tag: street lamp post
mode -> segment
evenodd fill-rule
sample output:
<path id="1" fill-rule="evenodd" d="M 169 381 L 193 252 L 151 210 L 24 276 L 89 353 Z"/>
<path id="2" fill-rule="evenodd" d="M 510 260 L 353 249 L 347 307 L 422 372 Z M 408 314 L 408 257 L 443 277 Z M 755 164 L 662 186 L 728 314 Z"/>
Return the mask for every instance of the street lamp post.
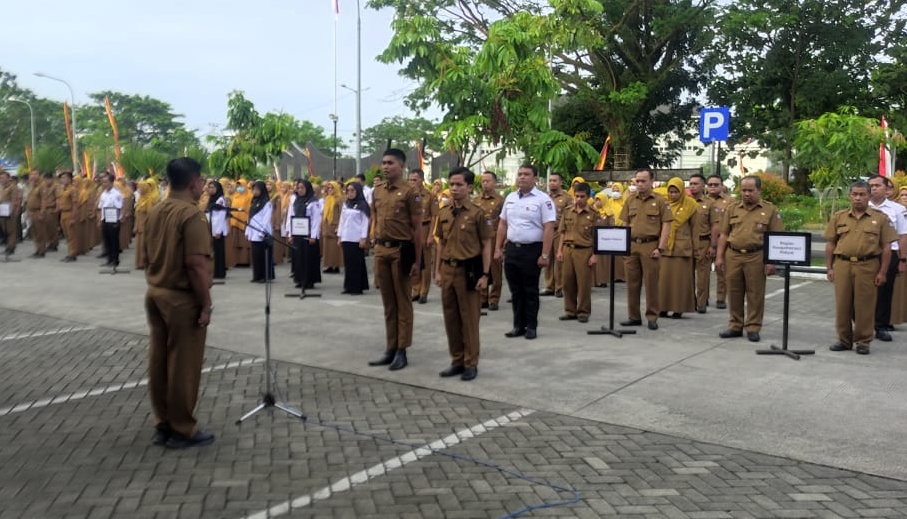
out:
<path id="1" fill-rule="evenodd" d="M 357 176 L 361 173 L 361 94 L 362 90 L 361 81 L 361 26 L 360 1 L 356 0 L 357 10 L 357 77 L 356 100 L 356 161 L 355 168 Z"/>
<path id="2" fill-rule="evenodd" d="M 329 117 L 333 123 L 333 158 L 332 177 L 335 181 L 337 178 L 337 130 L 338 116 L 332 112 Z"/>
<path id="3" fill-rule="evenodd" d="M 355 93 L 356 97 L 356 136 L 355 145 L 356 167 L 356 175 L 361 174 L 361 89 L 354 89 L 342 83 L 340 86 Z"/>
<path id="4" fill-rule="evenodd" d="M 35 119 L 32 105 L 28 101 L 12 97 L 7 99 L 12 102 L 16 102 L 24 104 L 28 106 L 30 112 L 31 134 L 31 147 L 32 153 L 35 153 L 35 148 L 36 144 L 35 137 Z"/>
<path id="5" fill-rule="evenodd" d="M 49 79 L 60 82 L 66 85 L 69 89 L 71 97 L 72 109 L 71 120 L 73 144 L 72 149 L 72 157 L 73 171 L 74 173 L 78 172 L 78 167 L 79 165 L 78 158 L 77 131 L 75 111 L 76 113 L 76 106 L 74 92 L 70 84 L 65 80 L 45 74 L 41 72 L 34 72 L 35 76 Z"/>

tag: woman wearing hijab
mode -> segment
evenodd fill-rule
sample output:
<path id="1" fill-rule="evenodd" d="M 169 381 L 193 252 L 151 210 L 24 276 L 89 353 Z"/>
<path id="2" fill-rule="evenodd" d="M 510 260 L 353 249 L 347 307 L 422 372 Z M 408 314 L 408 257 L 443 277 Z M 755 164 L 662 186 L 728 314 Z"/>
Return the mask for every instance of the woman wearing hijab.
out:
<path id="1" fill-rule="evenodd" d="M 340 274 L 340 267 L 343 263 L 341 248 L 337 239 L 340 214 L 343 203 L 340 197 L 341 189 L 339 183 L 332 181 L 324 184 L 324 205 L 322 221 L 323 249 L 323 261 L 325 268 L 324 273 Z"/>
<path id="2" fill-rule="evenodd" d="M 250 209 L 252 198 L 251 188 L 243 178 L 236 181 L 236 187 L 231 206 L 242 211 L 231 213 L 230 222 L 233 239 L 232 239 L 234 251 L 235 265 L 250 265 L 250 244 L 244 232 L 245 228 L 245 222 L 248 221 L 248 213 Z"/>
<path id="3" fill-rule="evenodd" d="M 695 310 L 693 267 L 693 236 L 698 216 L 696 201 L 685 194 L 684 182 L 678 177 L 673 177 L 668 183 L 667 191 L 673 217 L 666 249 L 659 260 L 659 274 L 658 299 L 661 309 L 660 317 L 668 317 L 668 312 L 673 311 L 672 318 L 679 319 L 683 312 L 691 312 Z"/>
<path id="4" fill-rule="evenodd" d="M 289 209 L 283 234 L 288 238 L 292 238 L 294 248 L 292 252 L 293 264 L 292 262 L 293 277 L 297 288 L 308 289 L 314 288 L 314 283 L 321 283 L 320 266 L 320 255 L 321 205 L 315 197 L 315 192 L 311 183 L 304 179 L 297 179 L 295 186 L 295 197 Z M 307 217 L 309 221 L 309 237 L 297 236 L 292 236 L 292 223 L 294 217 Z"/>
<path id="5" fill-rule="evenodd" d="M 368 248 L 368 241 L 370 214 L 370 210 L 360 183 L 353 181 L 346 186 L 346 199 L 341 211 L 338 235 L 338 242 L 342 248 L 344 264 L 344 288 L 342 293 L 352 295 L 360 295 L 365 290 L 369 290 L 367 270 L 365 260 L 365 252 Z"/>
<path id="6" fill-rule="evenodd" d="M 212 240 L 212 247 L 214 264 L 213 279 L 224 279 L 226 275 L 225 242 L 230 230 L 227 221 L 227 211 L 218 208 L 227 207 L 222 185 L 218 182 L 211 180 L 207 186 L 208 201 L 205 211 L 208 217 Z"/>
<path id="7" fill-rule="evenodd" d="M 280 207 L 279 216 L 279 224 L 278 228 L 281 230 L 276 234 L 282 236 L 284 235 L 282 231 L 286 226 L 291 202 L 294 195 L 294 182 L 284 181 L 286 182 L 278 182 L 279 186 Z M 284 251 L 283 255 L 283 259 L 287 259 L 292 263 L 292 256 L 291 251 L 288 247 L 283 247 Z"/>
<path id="8" fill-rule="evenodd" d="M 135 208 L 135 222 L 136 244 L 135 261 L 137 270 L 141 270 L 145 268 L 147 261 L 144 245 L 144 232 L 149 213 L 153 206 L 159 201 L 160 193 L 156 184 L 153 179 L 146 179 L 138 183 L 139 198 Z"/>
<path id="9" fill-rule="evenodd" d="M 245 236 L 251 244 L 251 263 L 253 271 L 253 277 L 252 282 L 264 283 L 267 278 L 273 279 L 272 265 L 267 265 L 266 256 L 271 258 L 272 250 L 265 241 L 265 232 L 270 232 L 272 213 L 272 206 L 266 185 L 263 181 L 256 181 L 253 185 L 251 194 L 252 198 L 250 203 L 248 224 L 245 230 Z"/>
<path id="10" fill-rule="evenodd" d="M 593 207 L 598 213 L 602 221 L 607 225 L 614 225 L 615 217 L 611 203 L 610 192 L 605 189 L 596 194 L 594 198 Z M 606 256 L 598 259 L 593 271 L 593 286 L 606 287 L 610 279 L 610 264 L 611 256 Z M 622 263 L 619 258 L 618 263 Z"/>

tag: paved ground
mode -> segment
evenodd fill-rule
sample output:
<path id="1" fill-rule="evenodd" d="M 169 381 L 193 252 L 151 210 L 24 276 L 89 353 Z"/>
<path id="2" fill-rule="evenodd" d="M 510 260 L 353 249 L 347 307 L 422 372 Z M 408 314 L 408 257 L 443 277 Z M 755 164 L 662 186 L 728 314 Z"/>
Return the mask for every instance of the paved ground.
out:
<path id="1" fill-rule="evenodd" d="M 436 378 L 446 363 L 438 299 L 417 307 L 416 340 L 409 369 L 396 373 L 364 366 L 381 348 L 380 302 L 376 294 L 347 299 L 339 294 L 340 277 L 326 275 L 322 300 L 275 297 L 272 336 L 277 378 L 287 399 L 310 415 L 307 423 L 265 413 L 238 427 L 232 422 L 255 404 L 262 382 L 262 292 L 246 282 L 247 270 L 232 271 L 228 285 L 215 287 L 216 319 L 211 331 L 198 416 L 219 438 L 213 446 L 186 452 L 169 452 L 150 446 L 150 418 L 143 379 L 147 340 L 141 307 L 142 275 L 98 276 L 93 259 L 63 265 L 52 258 L 0 266 L 0 517 L 235 517 L 289 514 L 294 517 L 501 517 L 530 505 L 572 499 L 574 495 L 422 448 L 426 443 L 452 454 L 472 457 L 580 493 L 578 503 L 527 513 L 534 517 L 903 517 L 907 509 L 907 449 L 903 448 L 905 399 L 903 338 L 874 348 L 870 357 L 829 353 L 825 346 L 832 341 L 829 287 L 821 281 L 794 279 L 791 345 L 818 348 L 817 356 L 799 361 L 753 355 L 751 343 L 717 339 L 725 317 L 714 314 L 662 321 L 662 329 L 619 340 L 584 335 L 589 326 L 556 321 L 560 300 L 545 298 L 538 341 L 506 340 L 507 307 L 484 318 L 481 375 L 472 384 Z M 780 282 L 771 281 L 764 344 L 780 341 Z M 594 311 L 601 320 L 608 291 L 595 290 Z M 398 444 L 334 429 L 334 425 L 397 440 Z M 618 286 L 618 316 L 623 319 L 623 285 Z M 289 287 L 284 268 L 275 295 Z"/>

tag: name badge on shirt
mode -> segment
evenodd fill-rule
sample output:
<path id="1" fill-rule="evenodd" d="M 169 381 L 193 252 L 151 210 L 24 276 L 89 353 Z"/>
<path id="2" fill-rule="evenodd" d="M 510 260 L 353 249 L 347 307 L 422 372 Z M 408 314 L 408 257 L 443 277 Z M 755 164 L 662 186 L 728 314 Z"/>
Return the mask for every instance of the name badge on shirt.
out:
<path id="1" fill-rule="evenodd" d="M 12 213 L 11 208 L 11 203 L 9 202 L 4 202 L 0 203 L 0 217 L 10 217 Z"/>
<path id="2" fill-rule="evenodd" d="M 311 234 L 310 225 L 310 217 L 293 217 L 291 221 L 291 235 L 294 237 L 308 238 Z"/>

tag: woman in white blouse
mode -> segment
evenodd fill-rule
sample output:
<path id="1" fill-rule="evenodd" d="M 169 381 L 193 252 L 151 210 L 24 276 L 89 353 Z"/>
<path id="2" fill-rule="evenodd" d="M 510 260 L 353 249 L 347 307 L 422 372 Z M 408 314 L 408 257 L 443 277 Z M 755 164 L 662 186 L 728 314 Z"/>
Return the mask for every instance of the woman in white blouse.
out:
<path id="1" fill-rule="evenodd" d="M 270 201 L 268 191 L 265 183 L 261 181 L 256 181 L 253 186 L 252 191 L 253 198 L 251 202 L 248 225 L 245 230 L 245 235 L 251 244 L 251 256 L 253 275 L 252 283 L 264 283 L 268 279 L 273 279 L 273 258 L 266 271 L 266 249 L 268 258 L 273 255 L 272 239 L 270 235 L 265 235 L 263 231 L 270 231 L 273 208 Z"/>
<path id="2" fill-rule="evenodd" d="M 208 182 L 207 189 L 209 197 L 206 211 L 212 236 L 212 244 L 214 264 L 213 279 L 224 279 L 226 274 L 225 249 L 225 238 L 229 233 L 229 226 L 227 223 L 227 211 L 223 209 L 226 206 L 223 188 L 219 182 L 213 180 Z"/>
<path id="3" fill-rule="evenodd" d="M 352 180 L 346 187 L 345 194 L 345 202 L 342 207 L 338 231 L 338 241 L 343 251 L 344 267 L 344 294 L 359 295 L 365 290 L 369 289 L 367 271 L 365 261 L 365 252 L 368 248 L 368 242 L 370 211 L 369 206 L 364 196 L 362 184 Z"/>
<path id="4" fill-rule="evenodd" d="M 309 289 L 314 288 L 314 283 L 321 283 L 320 260 L 320 235 L 322 214 L 321 205 L 316 197 L 312 184 L 306 179 L 297 179 L 294 188 L 295 195 L 289 208 L 284 228 L 284 235 L 293 242 L 292 263 L 294 280 L 297 288 Z M 299 217 L 308 217 L 308 237 L 298 234 L 294 236 L 293 229 L 293 220 Z"/>

